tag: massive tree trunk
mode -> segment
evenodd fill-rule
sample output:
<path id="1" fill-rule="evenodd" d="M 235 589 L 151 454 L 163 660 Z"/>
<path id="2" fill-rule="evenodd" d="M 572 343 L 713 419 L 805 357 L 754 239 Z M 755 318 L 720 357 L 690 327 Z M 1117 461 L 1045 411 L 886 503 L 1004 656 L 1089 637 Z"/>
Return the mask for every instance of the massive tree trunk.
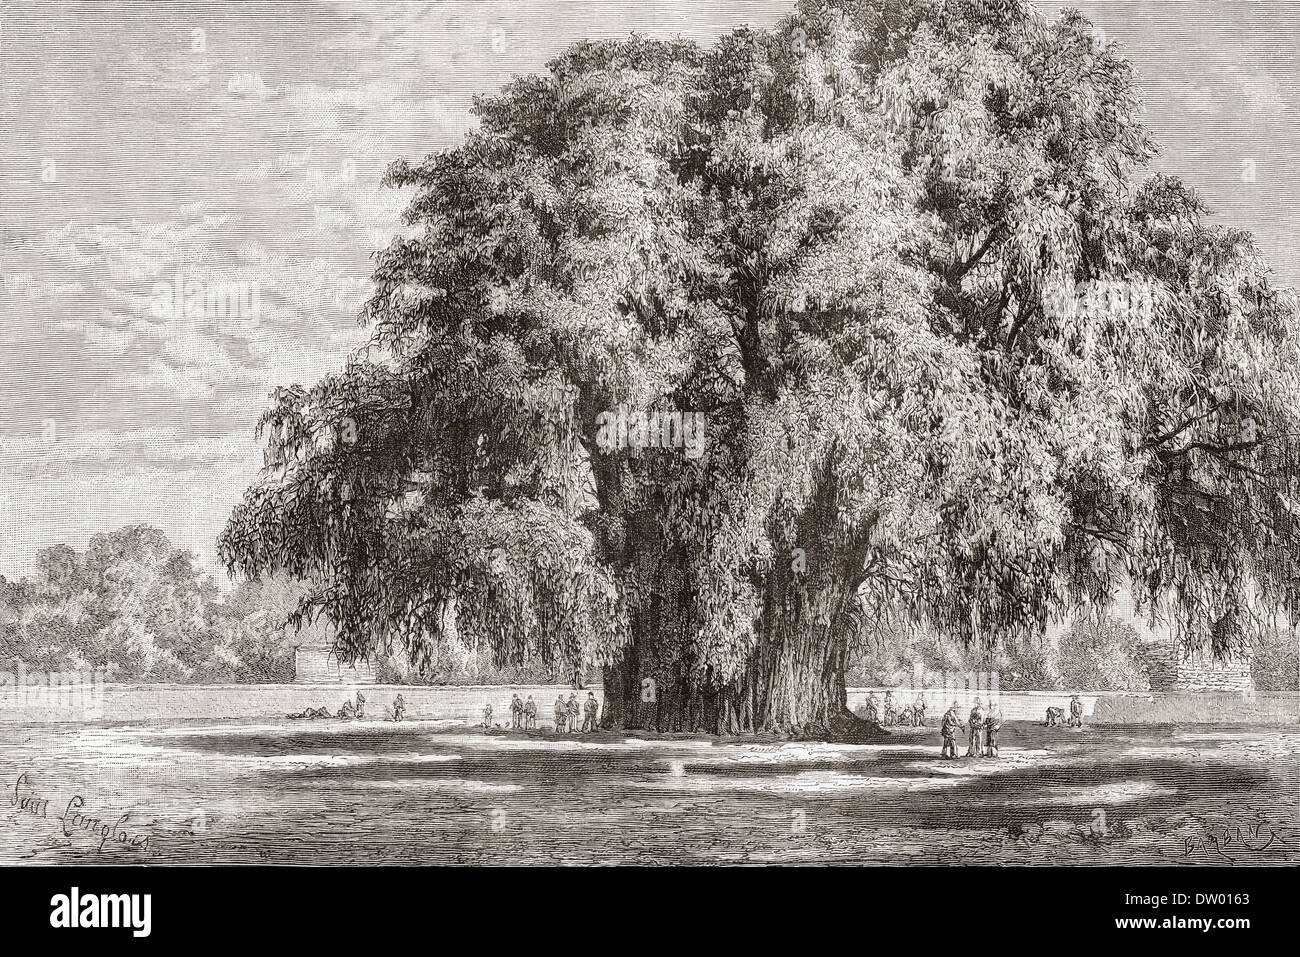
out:
<path id="1" fill-rule="evenodd" d="M 671 601 L 658 599 L 632 621 L 632 640 L 617 662 L 604 670 L 605 705 L 602 726 L 611 729 L 637 729 L 661 732 L 697 732 L 714 730 L 708 719 L 707 695 L 692 686 L 686 675 L 687 669 L 678 630 L 680 624 Z"/>
<path id="2" fill-rule="evenodd" d="M 870 738 L 882 733 L 879 728 L 855 716 L 847 707 L 845 675 L 848 655 L 848 631 L 844 624 L 850 589 L 842 578 L 808 582 L 790 571 L 776 572 L 770 582 L 760 632 L 760 644 L 754 670 L 758 681 L 754 702 L 754 725 L 756 730 L 809 738 L 844 739 Z"/>
<path id="3" fill-rule="evenodd" d="M 590 460 L 602 509 L 625 520 L 602 527 L 602 549 L 639 597 L 630 626 L 632 639 L 616 661 L 604 669 L 603 729 L 723 734 L 765 733 L 789 737 L 846 740 L 868 739 L 884 734 L 879 727 L 854 716 L 846 706 L 845 671 L 848 647 L 846 616 L 855 576 L 861 572 L 862 556 L 834 538 L 836 484 L 828 475 L 791 538 L 808 544 L 800 550 L 807 563 L 777 562 L 758 582 L 764 600 L 751 653 L 736 675 L 725 676 L 696 664 L 689 639 L 691 595 L 688 554 L 664 541 L 660 525 L 652 508 L 633 509 L 629 475 L 622 460 L 594 452 Z"/>
<path id="4" fill-rule="evenodd" d="M 684 673 L 679 643 L 661 627 L 664 623 L 651 610 L 634 627 L 634 640 L 617 663 L 605 669 L 603 725 L 606 729 L 722 734 L 773 734 L 783 737 L 834 740 L 867 740 L 883 735 L 881 728 L 850 713 L 846 701 L 845 670 L 849 643 L 842 619 L 847 601 L 845 585 L 833 583 L 811 590 L 791 574 L 777 575 L 768 582 L 756 647 L 739 678 L 732 681 L 689 680 Z"/>
<path id="5" fill-rule="evenodd" d="M 758 672 L 761 692 L 756 698 L 757 708 L 755 722 L 759 730 L 823 736 L 831 735 L 842 722 L 847 708 L 843 669 L 845 654 L 844 642 L 836 639 L 828 627 L 796 618 L 772 622 L 765 630 Z"/>

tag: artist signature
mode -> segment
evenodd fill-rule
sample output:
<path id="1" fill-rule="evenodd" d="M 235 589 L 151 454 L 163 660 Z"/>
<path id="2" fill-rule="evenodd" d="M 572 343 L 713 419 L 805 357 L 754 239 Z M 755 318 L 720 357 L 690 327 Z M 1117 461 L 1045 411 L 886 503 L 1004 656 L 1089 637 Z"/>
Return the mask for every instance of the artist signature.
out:
<path id="1" fill-rule="evenodd" d="M 1236 860 L 1226 852 L 1230 850 L 1236 853 L 1259 853 L 1272 846 L 1284 843 L 1273 828 L 1258 823 L 1246 826 L 1217 824 L 1210 827 L 1199 838 L 1189 837 L 1184 839 L 1184 856 L 1189 856 L 1200 849 L 1216 853 L 1230 861 Z"/>
<path id="2" fill-rule="evenodd" d="M 102 852 L 107 843 L 147 852 L 150 845 L 150 837 L 132 831 L 124 825 L 130 814 L 124 814 L 114 822 L 92 815 L 86 811 L 84 798 L 80 795 L 74 795 L 58 818 L 64 836 L 70 838 L 81 833 L 100 840 L 96 850 Z M 21 813 L 42 819 L 49 819 L 50 801 L 34 792 L 28 773 L 24 772 L 17 778 L 8 802 Z"/>

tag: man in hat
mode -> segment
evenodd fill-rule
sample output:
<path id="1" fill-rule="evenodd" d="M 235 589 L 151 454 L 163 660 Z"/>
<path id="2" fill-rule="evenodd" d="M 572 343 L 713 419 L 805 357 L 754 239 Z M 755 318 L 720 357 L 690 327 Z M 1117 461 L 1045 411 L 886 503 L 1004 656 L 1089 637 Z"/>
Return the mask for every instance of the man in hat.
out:
<path id="1" fill-rule="evenodd" d="M 513 693 L 510 707 L 511 713 L 511 729 L 518 730 L 522 728 L 524 705 L 522 700 L 517 693 Z"/>
<path id="2" fill-rule="evenodd" d="M 884 715 L 884 725 L 891 726 L 895 723 L 896 716 L 895 709 L 895 705 L 893 700 L 892 691 L 886 690 L 883 703 Z"/>
<path id="3" fill-rule="evenodd" d="M 985 714 L 980 699 L 976 698 L 968 720 L 969 744 L 966 757 L 981 757 L 983 752 L 983 743 L 982 738 L 985 718 Z"/>
<path id="4" fill-rule="evenodd" d="M 868 721 L 879 724 L 879 706 L 874 691 L 869 691 L 865 704 L 866 716 Z"/>
<path id="5" fill-rule="evenodd" d="M 941 751 L 941 758 L 957 758 L 956 734 L 961 725 L 958 712 L 959 706 L 958 701 L 954 700 L 951 707 L 943 716 L 940 730 L 943 740 L 943 745 Z"/>
<path id="6" fill-rule="evenodd" d="M 924 725 L 926 705 L 924 694 L 918 691 L 912 707 L 913 725 L 918 727 Z"/>
<path id="7" fill-rule="evenodd" d="M 564 699 L 562 693 L 558 695 L 554 705 L 555 728 L 556 733 L 562 734 L 566 732 L 567 718 L 567 707 Z"/>
<path id="8" fill-rule="evenodd" d="M 1083 705 L 1078 694 L 1072 696 L 1069 707 L 1070 713 L 1070 718 L 1069 725 L 1073 727 L 1082 728 Z"/>
<path id="9" fill-rule="evenodd" d="M 578 701 L 575 693 L 571 693 L 567 705 L 567 712 L 568 730 L 573 733 L 579 732 L 579 719 L 581 712 L 581 707 Z"/>
<path id="10" fill-rule="evenodd" d="M 492 726 L 492 717 L 493 709 L 491 703 L 487 703 L 484 707 L 483 712 L 483 728 L 490 730 Z"/>
<path id="11" fill-rule="evenodd" d="M 530 730 L 536 729 L 536 725 L 537 705 L 533 698 L 533 696 L 529 695 L 524 705 L 524 711 L 525 729 Z"/>
<path id="12" fill-rule="evenodd" d="M 1002 715 L 999 704 L 995 699 L 991 699 L 984 719 L 985 747 L 984 753 L 986 757 L 995 758 L 999 757 L 998 748 L 998 735 L 1002 722 Z"/>
<path id="13" fill-rule="evenodd" d="M 594 732 L 597 730 L 596 721 L 599 706 L 593 692 L 589 691 L 587 699 L 584 704 L 584 709 L 585 715 L 582 730 L 584 733 L 589 732 Z"/>

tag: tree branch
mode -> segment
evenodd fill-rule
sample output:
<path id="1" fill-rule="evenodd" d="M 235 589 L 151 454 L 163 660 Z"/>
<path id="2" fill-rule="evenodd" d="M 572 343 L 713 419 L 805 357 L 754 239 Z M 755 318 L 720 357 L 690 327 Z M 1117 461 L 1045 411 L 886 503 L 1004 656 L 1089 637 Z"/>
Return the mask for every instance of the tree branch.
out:
<path id="1" fill-rule="evenodd" d="M 965 262 L 956 264 L 945 272 L 945 278 L 953 285 L 959 284 L 966 274 L 979 263 L 993 244 L 1001 238 L 1004 228 L 1002 223 L 999 223 L 992 228 L 984 241 Z"/>
<path id="2" fill-rule="evenodd" d="M 1203 413 L 1189 418 L 1171 430 L 1161 435 L 1153 437 L 1145 441 L 1142 447 L 1144 449 L 1151 449 L 1177 436 L 1193 425 L 1220 410 L 1230 404 L 1230 400 L 1225 400 L 1216 403 Z"/>

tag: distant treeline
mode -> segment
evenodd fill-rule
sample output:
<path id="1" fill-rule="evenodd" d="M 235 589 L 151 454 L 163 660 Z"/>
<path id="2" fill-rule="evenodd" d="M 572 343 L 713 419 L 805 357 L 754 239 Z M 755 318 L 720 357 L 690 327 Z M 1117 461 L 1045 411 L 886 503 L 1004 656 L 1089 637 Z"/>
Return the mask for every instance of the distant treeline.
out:
<path id="1" fill-rule="evenodd" d="M 243 581 L 223 596 L 212 578 L 195 567 L 193 554 L 172 544 L 161 530 L 144 524 L 94 536 L 83 553 L 61 544 L 39 552 L 34 577 L 11 582 L 0 575 L 0 670 L 22 660 L 28 671 L 103 673 L 106 681 L 221 683 L 285 682 L 294 678 L 294 648 L 300 644 L 330 642 L 328 627 L 319 621 L 297 630 L 285 624 L 307 587 L 294 580 Z M 550 682 L 550 668 L 537 661 L 498 669 L 485 655 L 448 649 L 423 673 L 416 673 L 395 659 L 372 662 L 380 680 L 435 684 Z"/>
<path id="2" fill-rule="evenodd" d="M 1144 691 L 1151 689 L 1151 671 L 1161 663 L 1159 652 L 1168 650 L 1143 644 L 1135 628 L 1122 620 L 1107 615 L 1098 620 L 1080 619 L 1056 640 L 1033 641 L 990 653 L 982 649 L 966 649 L 956 643 L 926 634 L 875 628 L 851 662 L 847 679 L 848 686 L 885 686 L 908 682 L 918 664 L 933 675 L 996 674 L 1001 690 Z M 1252 676 L 1257 691 L 1300 691 L 1297 632 L 1289 627 L 1266 628 L 1256 636 L 1252 650 Z"/>

